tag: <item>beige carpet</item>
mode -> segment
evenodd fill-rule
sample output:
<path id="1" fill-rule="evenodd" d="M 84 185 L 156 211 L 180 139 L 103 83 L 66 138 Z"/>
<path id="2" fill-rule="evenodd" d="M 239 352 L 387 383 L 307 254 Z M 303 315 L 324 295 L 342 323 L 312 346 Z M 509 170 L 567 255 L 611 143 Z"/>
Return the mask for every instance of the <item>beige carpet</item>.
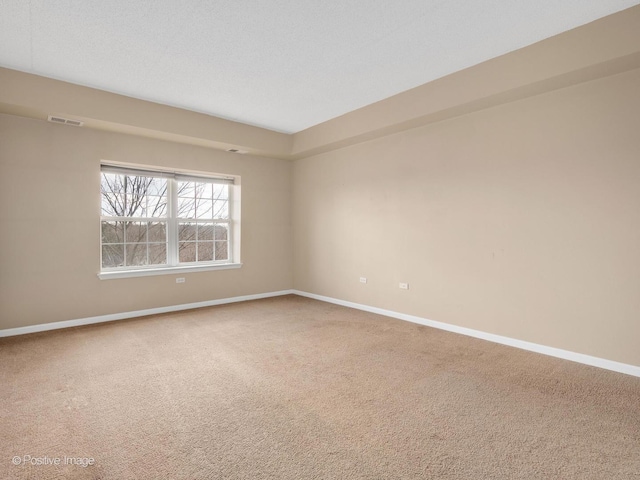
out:
<path id="1" fill-rule="evenodd" d="M 299 297 L 289 296 L 0 340 L 0 478 L 17 479 L 83 478 L 92 479 L 536 479 L 640 479 L 640 379 Z M 96 460 L 90 466 L 64 465 L 65 457 Z M 60 458 L 61 465 L 33 465 Z M 18 455 L 21 465 L 11 462 Z"/>

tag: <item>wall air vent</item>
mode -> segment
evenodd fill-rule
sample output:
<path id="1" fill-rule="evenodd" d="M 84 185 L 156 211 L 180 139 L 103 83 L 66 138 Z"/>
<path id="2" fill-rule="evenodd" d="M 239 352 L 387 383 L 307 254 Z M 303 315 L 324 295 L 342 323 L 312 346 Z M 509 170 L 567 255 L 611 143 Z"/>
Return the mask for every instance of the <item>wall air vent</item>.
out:
<path id="1" fill-rule="evenodd" d="M 226 151 L 232 153 L 245 154 L 249 152 L 247 151 L 241 150 L 233 148 L 229 148 L 231 149 L 227 149 Z"/>
<path id="2" fill-rule="evenodd" d="M 48 121 L 53 123 L 64 124 L 78 127 L 82 127 L 84 124 L 84 122 L 77 120 L 64 118 L 59 116 L 49 115 L 48 117 Z"/>

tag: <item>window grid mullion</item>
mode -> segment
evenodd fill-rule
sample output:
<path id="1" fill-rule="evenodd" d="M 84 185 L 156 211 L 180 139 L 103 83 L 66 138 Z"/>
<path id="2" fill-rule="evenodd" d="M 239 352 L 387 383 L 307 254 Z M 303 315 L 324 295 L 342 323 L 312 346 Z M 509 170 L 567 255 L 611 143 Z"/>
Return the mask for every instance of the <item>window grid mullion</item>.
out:
<path id="1" fill-rule="evenodd" d="M 145 242 L 146 244 L 146 264 L 148 265 L 150 264 L 149 249 L 150 251 L 149 236 L 149 222 L 146 222 L 145 228 L 146 234 Z"/>
<path id="2" fill-rule="evenodd" d="M 177 196 L 176 179 L 169 179 L 167 183 L 169 203 L 168 201 L 169 215 L 167 229 L 167 263 L 171 266 L 178 266 L 178 223 L 176 218 L 177 216 Z"/>
<path id="3" fill-rule="evenodd" d="M 227 210 L 228 214 L 227 227 L 227 257 L 228 261 L 232 261 L 235 257 L 233 255 L 234 253 L 232 249 L 233 243 L 233 234 L 235 227 L 232 222 L 233 216 L 232 210 L 233 200 L 233 188 L 227 185 Z"/>

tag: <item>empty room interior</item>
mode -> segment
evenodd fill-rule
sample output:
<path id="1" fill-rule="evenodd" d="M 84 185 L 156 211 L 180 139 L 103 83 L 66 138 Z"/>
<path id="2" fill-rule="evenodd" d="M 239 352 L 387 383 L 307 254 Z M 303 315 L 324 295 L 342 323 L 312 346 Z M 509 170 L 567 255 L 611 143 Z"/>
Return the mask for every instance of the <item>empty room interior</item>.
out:
<path id="1" fill-rule="evenodd" d="M 640 2 L 631 0 L 446 2 L 429 0 L 322 2 L 85 1 L 51 2 L 0 1 L 0 479 L 640 479 Z"/>

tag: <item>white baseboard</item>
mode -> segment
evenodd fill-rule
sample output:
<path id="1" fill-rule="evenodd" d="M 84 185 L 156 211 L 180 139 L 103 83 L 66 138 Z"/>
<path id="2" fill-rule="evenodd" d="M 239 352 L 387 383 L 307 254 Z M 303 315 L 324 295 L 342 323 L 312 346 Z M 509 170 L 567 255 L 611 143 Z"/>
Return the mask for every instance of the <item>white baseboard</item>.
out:
<path id="1" fill-rule="evenodd" d="M 292 290 L 293 294 L 343 306 L 365 311 L 403 320 L 431 327 L 477 338 L 534 352 L 605 369 L 638 377 L 640 377 L 640 366 L 631 365 L 556 348 L 520 340 L 472 329 L 426 319 L 419 317 L 333 298 L 297 290 Z"/>
<path id="2" fill-rule="evenodd" d="M 634 376 L 640 377 L 640 366 L 631 365 L 525 341 L 458 326 L 379 308 L 292 289 L 199 302 L 97 316 L 79 319 L 48 323 L 0 330 L 0 337 L 6 337 L 66 328 L 120 320 L 150 315 L 239 302 L 293 294 L 402 320 L 481 339 L 526 350 L 580 363 Z"/>
<path id="3" fill-rule="evenodd" d="M 0 330 L 0 337 L 6 337 L 72 327 L 113 321 L 127 319 L 137 317 L 178 311 L 232 303 L 266 298 L 280 296 L 294 293 L 294 290 L 285 290 L 281 291 L 271 292 L 227 298 L 186 304 L 177 305 L 134 311 L 90 317 L 86 318 L 41 324 Z"/>

